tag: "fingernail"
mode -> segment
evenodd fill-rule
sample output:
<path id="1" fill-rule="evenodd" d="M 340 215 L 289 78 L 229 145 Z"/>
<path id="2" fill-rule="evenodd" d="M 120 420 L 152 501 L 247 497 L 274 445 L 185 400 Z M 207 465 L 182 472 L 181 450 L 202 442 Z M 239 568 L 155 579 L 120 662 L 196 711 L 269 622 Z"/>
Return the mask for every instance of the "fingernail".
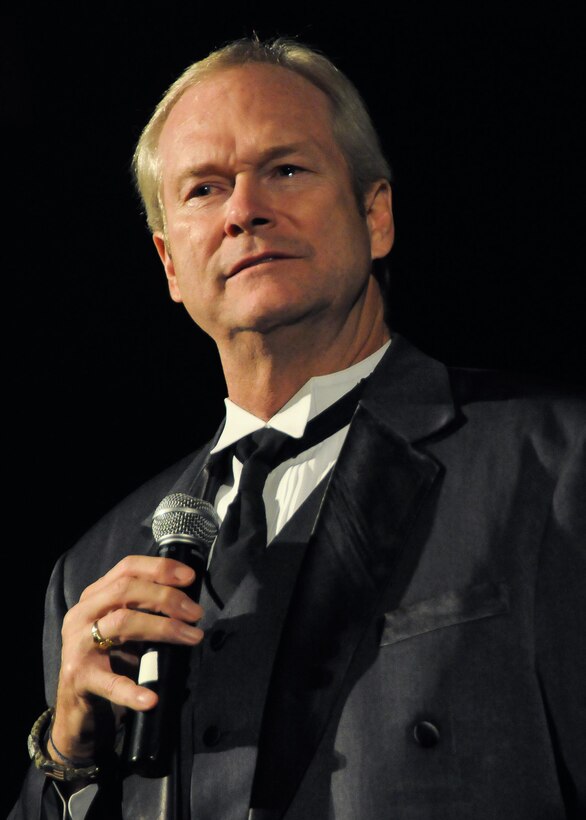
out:
<path id="1" fill-rule="evenodd" d="M 187 615 L 189 617 L 194 620 L 199 620 L 202 616 L 202 611 L 200 606 L 189 598 L 185 597 L 185 599 L 181 601 L 181 607 Z"/>
<path id="2" fill-rule="evenodd" d="M 175 578 L 182 583 L 191 581 L 194 577 L 195 574 L 193 569 L 184 565 L 179 567 L 175 571 Z"/>
<path id="3" fill-rule="evenodd" d="M 190 627 L 184 624 L 180 629 L 180 635 L 186 640 L 190 643 L 194 644 L 198 643 L 202 640 L 203 636 L 203 631 L 196 627 Z"/>
<path id="4" fill-rule="evenodd" d="M 156 697 L 155 693 L 149 691 L 145 691 L 137 694 L 137 700 L 141 705 L 146 706 L 153 705 L 156 701 Z"/>

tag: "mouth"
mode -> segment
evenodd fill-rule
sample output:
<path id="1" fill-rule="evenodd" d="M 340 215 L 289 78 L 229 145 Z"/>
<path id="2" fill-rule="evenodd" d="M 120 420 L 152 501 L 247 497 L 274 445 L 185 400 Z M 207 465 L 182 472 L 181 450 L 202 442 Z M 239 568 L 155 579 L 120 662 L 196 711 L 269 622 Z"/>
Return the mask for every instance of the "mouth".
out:
<path id="1" fill-rule="evenodd" d="M 244 270 L 266 263 L 280 260 L 294 258 L 283 253 L 273 252 L 267 252 L 259 255 L 247 257 L 238 261 L 230 270 L 227 277 L 229 278 L 239 273 Z"/>

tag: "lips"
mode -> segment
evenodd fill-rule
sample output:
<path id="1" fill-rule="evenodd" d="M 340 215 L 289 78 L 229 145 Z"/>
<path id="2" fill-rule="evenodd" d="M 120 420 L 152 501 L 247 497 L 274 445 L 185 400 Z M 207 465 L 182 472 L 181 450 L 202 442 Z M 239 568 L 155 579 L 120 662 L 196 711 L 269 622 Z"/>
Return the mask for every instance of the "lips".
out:
<path id="1" fill-rule="evenodd" d="M 256 266 L 265 262 L 281 259 L 288 259 L 293 257 L 282 253 L 269 251 L 264 253 L 246 257 L 238 261 L 229 271 L 228 278 L 246 269 Z"/>

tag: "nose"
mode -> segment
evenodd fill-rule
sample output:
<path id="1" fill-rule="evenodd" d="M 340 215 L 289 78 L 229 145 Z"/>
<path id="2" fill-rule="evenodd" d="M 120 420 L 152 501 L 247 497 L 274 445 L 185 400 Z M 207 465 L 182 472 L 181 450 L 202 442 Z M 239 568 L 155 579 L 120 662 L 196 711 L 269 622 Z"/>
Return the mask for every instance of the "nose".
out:
<path id="1" fill-rule="evenodd" d="M 260 227 L 272 224 L 273 220 L 273 214 L 267 195 L 262 192 L 259 182 L 249 177 L 238 176 L 235 181 L 233 190 L 227 204 L 227 212 L 224 230 L 228 236 L 235 237 L 245 233 L 253 233 Z"/>

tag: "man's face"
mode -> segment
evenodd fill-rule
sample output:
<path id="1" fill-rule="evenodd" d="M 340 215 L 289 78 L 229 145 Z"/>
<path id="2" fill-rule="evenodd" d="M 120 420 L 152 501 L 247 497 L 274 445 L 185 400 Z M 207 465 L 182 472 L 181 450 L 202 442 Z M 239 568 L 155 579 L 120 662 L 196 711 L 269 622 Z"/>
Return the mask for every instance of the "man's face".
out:
<path id="1" fill-rule="evenodd" d="M 155 233 L 155 243 L 164 264 L 173 300 L 184 303 L 193 320 L 219 343 L 251 330 L 266 333 L 285 325 L 311 326 L 315 322 L 341 327 L 362 299 L 369 277 L 372 259 L 386 255 L 392 245 L 392 222 L 389 190 L 385 182 L 375 186 L 366 198 L 367 217 L 360 215 L 345 160 L 333 137 L 328 99 L 322 92 L 300 76 L 279 67 L 251 64 L 221 71 L 186 91 L 173 108 L 161 133 L 159 148 L 162 171 L 162 195 L 167 224 L 167 237 Z"/>

